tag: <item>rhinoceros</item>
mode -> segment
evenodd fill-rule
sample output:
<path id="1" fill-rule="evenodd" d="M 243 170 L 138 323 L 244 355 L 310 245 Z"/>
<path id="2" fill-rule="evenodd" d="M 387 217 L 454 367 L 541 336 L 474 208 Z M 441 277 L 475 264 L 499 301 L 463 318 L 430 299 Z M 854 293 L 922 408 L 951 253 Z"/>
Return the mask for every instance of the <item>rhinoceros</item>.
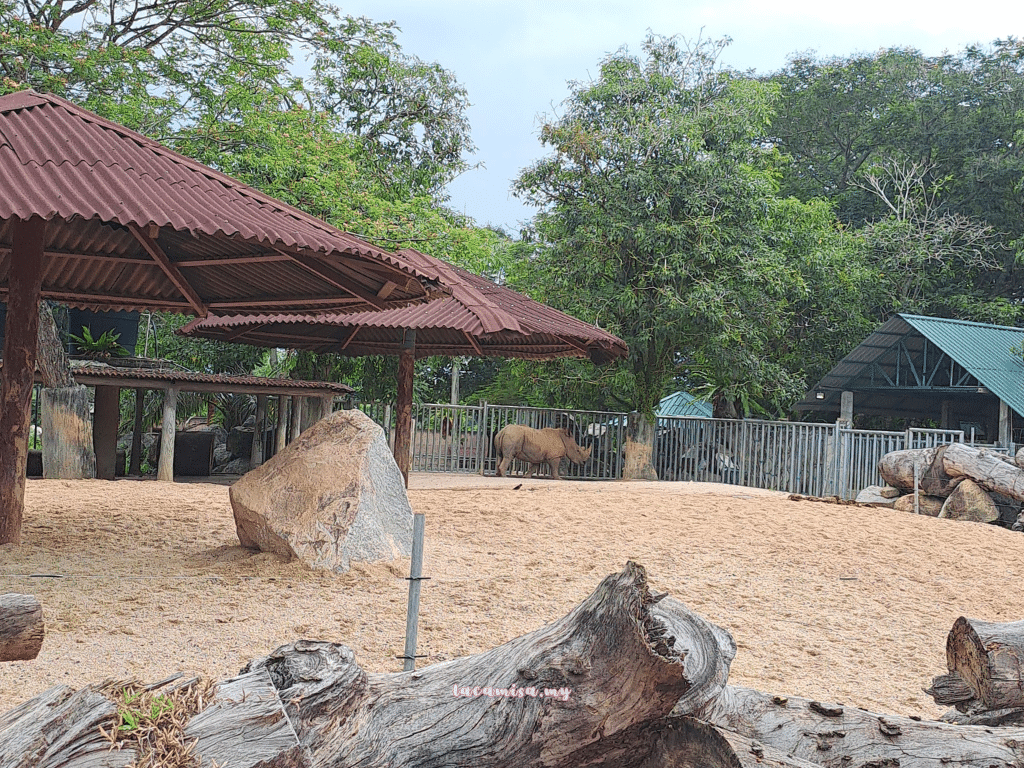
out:
<path id="1" fill-rule="evenodd" d="M 545 428 L 540 430 L 520 425 L 507 425 L 494 436 L 494 445 L 498 459 L 497 476 L 504 476 L 513 460 L 518 459 L 530 463 L 530 477 L 534 476 L 542 463 L 547 463 L 553 479 L 560 479 L 558 472 L 559 463 L 563 456 L 575 463 L 581 464 L 589 460 L 592 448 L 583 449 L 578 446 L 565 428 Z"/>

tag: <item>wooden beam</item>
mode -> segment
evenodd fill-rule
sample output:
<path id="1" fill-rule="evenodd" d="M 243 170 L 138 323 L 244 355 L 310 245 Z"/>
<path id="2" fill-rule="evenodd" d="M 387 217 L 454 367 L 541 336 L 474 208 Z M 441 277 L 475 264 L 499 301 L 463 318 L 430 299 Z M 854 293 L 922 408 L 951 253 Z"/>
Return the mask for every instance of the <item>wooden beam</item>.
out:
<path id="1" fill-rule="evenodd" d="M 385 301 L 394 291 L 398 287 L 397 284 L 389 280 L 382 287 L 377 293 L 377 297 Z"/>
<path id="2" fill-rule="evenodd" d="M 342 345 L 340 349 L 345 350 L 354 339 L 361 329 L 362 327 L 358 326 L 353 329 Z"/>
<path id="3" fill-rule="evenodd" d="M 468 342 L 476 353 L 479 356 L 483 357 L 484 355 L 482 349 L 477 341 L 469 332 L 463 331 L 463 333 Z"/>
<path id="4" fill-rule="evenodd" d="M 0 544 L 20 544 L 25 492 L 30 420 L 30 407 L 36 365 L 40 294 L 43 274 L 46 221 L 38 216 L 25 221 L 15 219 L 11 220 L 12 238 L 12 254 L 8 277 L 7 313 L 3 349 L 3 367 L 0 377 Z"/>
<path id="5" fill-rule="evenodd" d="M 408 479 L 411 466 L 411 434 L 412 422 L 411 417 L 413 393 L 416 330 L 406 328 L 399 357 L 394 454 L 397 465 L 404 478 L 406 488 L 408 488 Z"/>
<path id="6" fill-rule="evenodd" d="M 104 294 L 90 294 L 44 288 L 41 292 L 41 298 L 72 305 L 83 304 L 92 307 L 122 307 L 138 309 L 164 310 L 174 312 L 187 311 L 191 308 L 187 302 L 155 297 L 124 296 Z M 8 293 L 8 287 L 0 287 L 0 297 L 6 297 Z"/>
<path id="7" fill-rule="evenodd" d="M 360 299 L 377 309 L 383 309 L 386 305 L 376 294 L 359 285 L 356 281 L 365 276 L 341 264 L 328 264 L 305 254 L 287 253 L 290 259 L 309 272 L 326 281 L 331 285 Z"/>
<path id="8" fill-rule="evenodd" d="M 153 266 L 152 260 L 148 259 L 92 253 L 85 253 L 46 249 L 43 255 L 48 259 L 64 259 L 80 261 L 99 261 L 121 265 L 130 265 Z M 0 255 L 9 255 L 12 249 L 6 246 L 0 246 Z"/>
<path id="9" fill-rule="evenodd" d="M 284 262 L 292 260 L 287 255 L 277 251 L 255 254 L 205 259 L 179 260 L 175 264 L 180 268 L 185 268 L 227 265 L 243 265 L 257 263 Z"/>
<path id="10" fill-rule="evenodd" d="M 363 302 L 357 298 L 337 296 L 327 297 L 315 297 L 303 296 L 281 297 L 265 296 L 242 300 L 218 301 L 209 302 L 208 308 L 216 310 L 245 308 L 250 309 L 255 305 L 266 307 L 286 306 L 290 307 L 305 306 L 329 306 L 350 307 L 354 305 L 362 307 Z"/>
<path id="11" fill-rule="evenodd" d="M 194 313 L 200 317 L 208 316 L 208 310 L 202 299 L 176 266 L 163 251 L 153 237 L 143 232 L 136 224 L 129 224 L 128 228 L 169 279 L 187 300 Z"/>

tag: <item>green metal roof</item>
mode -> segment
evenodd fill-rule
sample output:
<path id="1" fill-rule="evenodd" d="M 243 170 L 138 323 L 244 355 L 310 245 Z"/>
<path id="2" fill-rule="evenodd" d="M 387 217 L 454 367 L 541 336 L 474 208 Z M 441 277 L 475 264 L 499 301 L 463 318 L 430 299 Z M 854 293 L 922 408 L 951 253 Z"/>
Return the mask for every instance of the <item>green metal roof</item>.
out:
<path id="1" fill-rule="evenodd" d="M 663 398 L 660 402 L 656 415 L 662 417 L 696 416 L 710 418 L 713 414 L 713 405 L 705 400 L 699 400 L 692 395 L 684 391 L 679 391 Z"/>
<path id="2" fill-rule="evenodd" d="M 912 315 L 900 315 L 905 321 L 967 370 L 983 385 L 1018 414 L 1024 417 L 1024 360 L 1019 352 L 1012 352 L 1013 347 L 1019 350 L 1024 346 L 1024 328 L 1001 326 L 964 321 Z"/>
<path id="3" fill-rule="evenodd" d="M 876 399 L 887 391 L 891 394 L 884 400 L 886 408 L 914 412 L 927 408 L 925 397 L 930 395 L 947 396 L 958 391 L 982 394 L 981 386 L 1024 417 L 1024 360 L 1011 349 L 1024 347 L 1024 328 L 1002 326 L 950 319 L 901 314 L 892 317 L 839 362 L 796 406 L 798 410 L 837 410 L 840 394 L 844 390 L 874 393 Z M 929 366 L 928 349 L 933 349 L 931 363 L 935 364 L 935 349 L 949 360 L 950 372 L 946 385 L 938 386 L 924 375 L 920 381 L 908 381 L 907 368 L 913 369 L 915 377 Z M 902 383 L 898 367 L 899 361 L 904 364 Z"/>

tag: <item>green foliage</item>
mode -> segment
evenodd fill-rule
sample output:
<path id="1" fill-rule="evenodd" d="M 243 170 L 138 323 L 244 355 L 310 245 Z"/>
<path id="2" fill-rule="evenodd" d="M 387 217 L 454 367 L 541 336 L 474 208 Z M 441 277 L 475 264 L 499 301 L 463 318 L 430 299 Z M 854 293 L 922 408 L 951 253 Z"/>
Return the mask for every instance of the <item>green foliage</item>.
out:
<path id="1" fill-rule="evenodd" d="M 782 411 L 803 385 L 798 373 L 788 370 L 773 355 L 781 346 L 800 346 L 790 338 L 794 322 L 823 303 L 809 297 L 809 281 L 856 258 L 856 249 L 835 223 L 828 207 L 778 199 L 779 155 L 759 142 L 771 118 L 776 87 L 722 70 L 715 61 L 726 41 L 683 45 L 675 38 L 649 37 L 643 47 L 644 59 L 621 51 L 605 59 L 595 83 L 575 84 L 562 116 L 542 127 L 542 139 L 555 153 L 525 170 L 516 183 L 519 194 L 542 209 L 536 219 L 536 239 L 516 277 L 542 299 L 625 338 L 632 353 L 617 375 L 606 374 L 586 386 L 606 389 L 608 397 L 650 415 L 665 392 L 682 384 L 709 389 L 728 409 Z"/>
<path id="2" fill-rule="evenodd" d="M 112 357 L 125 357 L 130 353 L 117 341 L 121 335 L 110 330 L 104 331 L 98 338 L 94 338 L 88 326 L 83 326 L 81 335 L 69 334 L 69 338 L 76 344 L 81 354 L 94 358 L 105 359 Z"/>
<path id="3" fill-rule="evenodd" d="M 893 49 L 845 58 L 818 59 L 809 54 L 795 55 L 785 69 L 769 78 L 781 91 L 778 113 L 766 137 L 794 158 L 781 177 L 782 190 L 805 200 L 822 196 L 834 201 L 839 218 L 861 233 L 879 280 L 887 290 L 872 313 L 880 320 L 893 311 L 917 311 L 977 320 L 1019 320 L 1024 284 L 1020 279 L 1021 245 L 1024 228 L 1024 156 L 1019 139 L 1024 131 L 1024 43 L 1011 37 L 986 47 L 968 47 L 956 53 L 927 58 L 913 49 Z"/>

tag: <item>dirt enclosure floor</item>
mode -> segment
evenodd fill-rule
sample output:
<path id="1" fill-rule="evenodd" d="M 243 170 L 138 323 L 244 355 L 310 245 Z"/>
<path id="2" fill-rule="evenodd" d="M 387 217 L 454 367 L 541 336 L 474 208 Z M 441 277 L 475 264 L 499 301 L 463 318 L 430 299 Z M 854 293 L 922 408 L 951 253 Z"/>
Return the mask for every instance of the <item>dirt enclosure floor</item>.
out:
<path id="1" fill-rule="evenodd" d="M 802 695 L 887 712 L 933 717 L 942 713 L 921 690 L 945 668 L 944 638 L 958 615 L 1003 622 L 1024 618 L 1024 535 L 996 527 L 946 521 L 885 510 L 788 500 L 786 496 L 732 486 L 683 483 L 590 483 L 539 481 L 491 478 L 414 475 L 410 498 L 415 511 L 426 513 L 425 576 L 420 623 L 419 666 L 485 650 L 562 616 L 631 557 L 647 567 L 653 590 L 669 592 L 732 633 L 739 646 L 730 681 L 774 693 Z M 400 671 L 409 562 L 357 566 L 344 576 L 320 573 L 239 547 L 224 484 L 36 480 L 28 484 L 23 546 L 0 546 L 0 592 L 32 593 L 43 603 L 47 633 L 41 654 L 35 661 L 0 665 L 0 713 L 55 684 L 81 685 L 109 678 L 155 681 L 179 670 L 222 678 L 233 676 L 245 662 L 299 637 L 340 641 L 353 647 L 361 664 L 374 671 Z"/>

